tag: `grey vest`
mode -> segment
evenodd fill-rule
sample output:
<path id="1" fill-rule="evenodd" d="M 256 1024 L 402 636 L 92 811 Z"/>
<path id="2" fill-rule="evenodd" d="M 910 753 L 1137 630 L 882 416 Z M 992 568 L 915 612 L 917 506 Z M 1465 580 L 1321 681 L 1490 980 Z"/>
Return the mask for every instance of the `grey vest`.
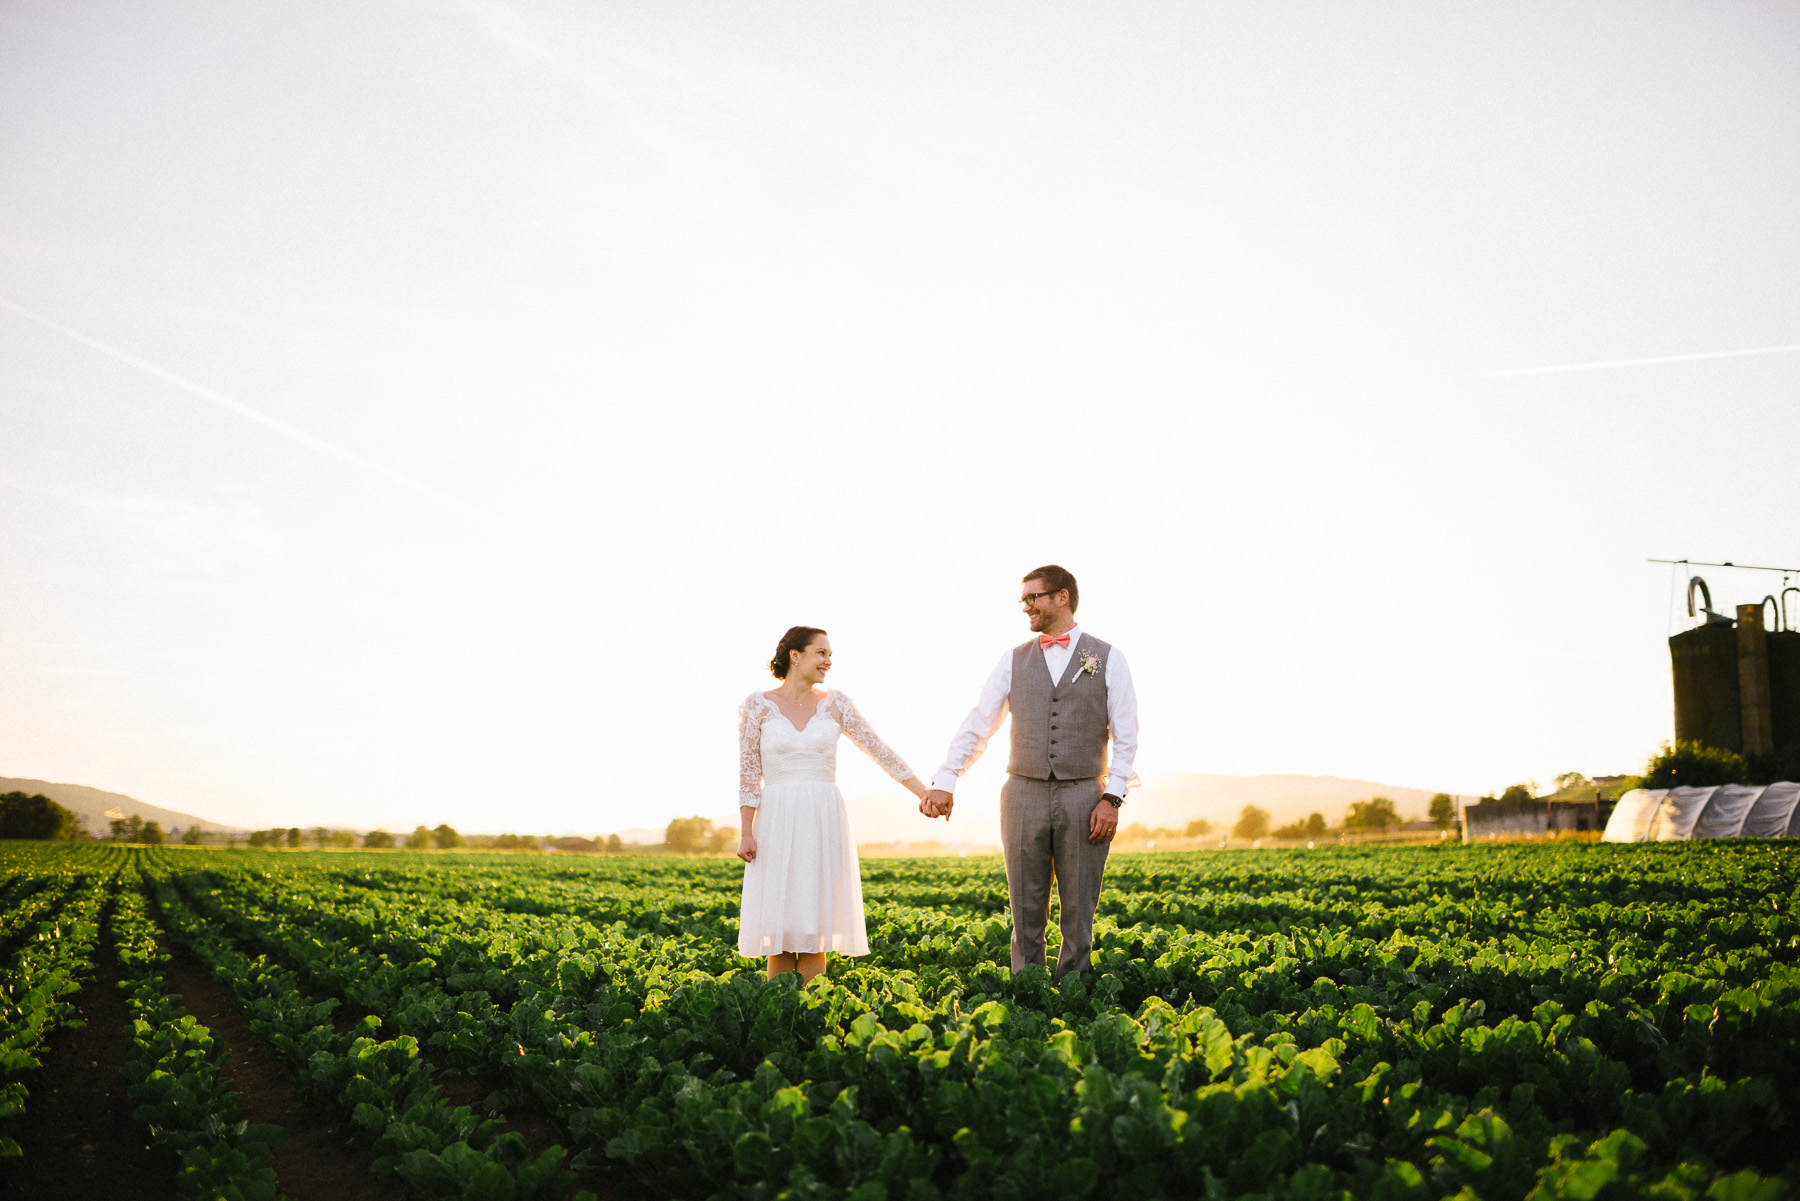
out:
<path id="1" fill-rule="evenodd" d="M 1013 651 L 1010 699 L 1011 719 L 1011 755 L 1007 770 L 1010 775 L 1041 780 L 1057 779 L 1070 780 L 1091 779 L 1106 775 L 1108 756 L 1108 732 L 1106 666 L 1111 646 L 1083 632 L 1071 649 L 1071 658 L 1060 681 L 1052 681 L 1036 637 Z M 1092 674 L 1082 670 L 1082 656 L 1096 656 L 1098 667 Z"/>

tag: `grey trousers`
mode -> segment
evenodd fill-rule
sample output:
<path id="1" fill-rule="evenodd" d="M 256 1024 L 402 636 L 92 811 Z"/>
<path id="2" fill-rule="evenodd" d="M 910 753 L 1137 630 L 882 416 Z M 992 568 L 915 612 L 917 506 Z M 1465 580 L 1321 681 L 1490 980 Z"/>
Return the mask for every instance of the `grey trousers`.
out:
<path id="1" fill-rule="evenodd" d="M 1051 882 L 1054 878 L 1060 904 L 1061 951 L 1053 977 L 1060 980 L 1067 972 L 1084 972 L 1090 965 L 1093 923 L 1110 842 L 1088 842 L 1091 813 L 1104 788 L 1103 779 L 1040 780 L 1009 776 L 1000 793 L 1000 824 L 1013 926 L 1011 956 L 1014 973 L 1030 963 L 1046 965 L 1046 933 Z"/>

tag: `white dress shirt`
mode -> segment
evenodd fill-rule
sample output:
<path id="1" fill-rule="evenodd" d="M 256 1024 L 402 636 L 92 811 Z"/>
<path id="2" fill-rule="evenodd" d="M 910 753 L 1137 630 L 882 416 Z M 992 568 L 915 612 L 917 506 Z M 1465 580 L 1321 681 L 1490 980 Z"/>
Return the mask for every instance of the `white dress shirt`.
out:
<path id="1" fill-rule="evenodd" d="M 979 758 L 1009 712 L 1013 650 L 1005 653 L 983 687 L 977 703 L 954 736 L 946 758 L 933 779 L 931 788 L 954 793 L 959 776 Z M 1116 646 L 1107 655 L 1106 677 L 1108 722 L 1112 748 L 1105 792 L 1123 798 L 1128 788 L 1140 783 L 1133 770 L 1138 741 L 1138 714 L 1134 688 L 1126 659 Z M 1077 625 L 1068 630 L 1069 646 L 1045 646 L 1041 652 L 1053 683 L 1060 683 L 1082 633 Z"/>

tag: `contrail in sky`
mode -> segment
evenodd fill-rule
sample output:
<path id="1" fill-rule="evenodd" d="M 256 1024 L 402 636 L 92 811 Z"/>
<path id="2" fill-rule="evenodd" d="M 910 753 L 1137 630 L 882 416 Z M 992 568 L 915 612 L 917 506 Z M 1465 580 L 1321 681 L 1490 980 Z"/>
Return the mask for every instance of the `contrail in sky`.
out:
<path id="1" fill-rule="evenodd" d="M 381 478 L 429 500 L 471 516 L 497 528 L 510 528 L 508 523 L 482 509 L 390 467 L 335 444 L 130 353 L 99 341 L 0 295 L 0 306 L 97 352 L 150 375 L 204 401 L 248 419 L 331 458 Z"/>
<path id="2" fill-rule="evenodd" d="M 1486 372 L 1484 378 L 1495 378 L 1573 372 L 1689 361 L 1754 356 L 1800 351 L 1800 343 L 1771 347 L 1694 353 L 1630 359 L 1499 370 Z"/>

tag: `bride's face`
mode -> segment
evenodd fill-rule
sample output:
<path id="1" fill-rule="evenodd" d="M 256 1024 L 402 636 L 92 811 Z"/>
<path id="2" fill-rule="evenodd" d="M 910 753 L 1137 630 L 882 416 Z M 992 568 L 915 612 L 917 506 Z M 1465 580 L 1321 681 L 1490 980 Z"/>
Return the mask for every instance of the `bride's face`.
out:
<path id="1" fill-rule="evenodd" d="M 796 678 L 809 685 L 821 684 L 831 667 L 832 652 L 828 638 L 823 635 L 815 635 L 805 650 L 791 655 L 790 677 Z"/>

